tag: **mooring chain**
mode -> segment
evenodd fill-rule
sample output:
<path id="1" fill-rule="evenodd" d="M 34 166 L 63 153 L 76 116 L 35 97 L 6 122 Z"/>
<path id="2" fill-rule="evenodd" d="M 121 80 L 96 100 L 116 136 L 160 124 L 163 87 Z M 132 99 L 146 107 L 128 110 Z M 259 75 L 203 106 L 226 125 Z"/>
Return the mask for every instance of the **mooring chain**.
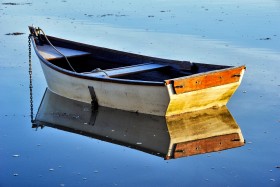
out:
<path id="1" fill-rule="evenodd" d="M 32 90 L 33 92 L 32 88 L 33 90 L 32 79 L 32 68 L 31 53 L 31 35 L 29 35 L 28 40 L 29 56 L 29 82 L 30 80 L 29 84 L 30 98 L 30 113 L 31 121 L 32 125 L 34 123 L 33 110 L 33 94 Z"/>

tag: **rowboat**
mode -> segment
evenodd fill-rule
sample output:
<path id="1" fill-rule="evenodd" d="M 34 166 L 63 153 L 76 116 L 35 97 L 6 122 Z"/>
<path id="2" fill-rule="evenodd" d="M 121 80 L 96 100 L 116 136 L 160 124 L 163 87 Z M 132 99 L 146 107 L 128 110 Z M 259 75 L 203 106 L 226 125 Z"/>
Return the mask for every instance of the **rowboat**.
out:
<path id="1" fill-rule="evenodd" d="M 29 26 L 30 37 L 35 51 L 40 61 L 48 87 L 51 91 L 57 94 L 68 98 L 87 103 L 91 103 L 95 106 L 101 106 L 135 112 L 163 116 L 170 116 L 188 112 L 200 110 L 213 107 L 220 107 L 226 105 L 230 98 L 234 93 L 240 84 L 245 70 L 245 65 L 239 67 L 194 63 L 187 61 L 171 60 L 134 54 L 71 41 L 46 35 L 40 28 Z"/>
<path id="2" fill-rule="evenodd" d="M 103 107 L 102 106 L 92 112 L 91 104 L 73 100 L 60 96 L 47 89 L 46 90 L 35 118 L 34 128 L 40 129 L 45 129 L 49 127 L 67 132 L 89 137 L 106 142 L 127 147 L 166 159 L 173 159 L 236 148 L 244 145 L 244 139 L 241 131 L 238 125 L 226 107 L 213 108 L 176 115 L 166 117 L 132 112 Z"/>

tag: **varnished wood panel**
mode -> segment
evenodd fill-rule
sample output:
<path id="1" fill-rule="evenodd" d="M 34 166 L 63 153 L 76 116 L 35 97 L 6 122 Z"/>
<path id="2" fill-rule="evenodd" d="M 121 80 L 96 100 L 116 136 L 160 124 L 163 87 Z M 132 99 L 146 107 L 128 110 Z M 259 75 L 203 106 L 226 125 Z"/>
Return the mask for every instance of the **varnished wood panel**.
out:
<path id="1" fill-rule="evenodd" d="M 228 70 L 217 71 L 209 73 L 199 75 L 195 76 L 187 77 L 181 79 L 177 79 L 173 80 L 173 84 L 174 88 L 176 94 L 179 94 L 194 91 L 203 89 L 227 84 L 231 83 L 238 82 L 241 76 L 242 70 L 245 69 L 245 66 L 239 66 L 241 67 L 226 69 Z"/>

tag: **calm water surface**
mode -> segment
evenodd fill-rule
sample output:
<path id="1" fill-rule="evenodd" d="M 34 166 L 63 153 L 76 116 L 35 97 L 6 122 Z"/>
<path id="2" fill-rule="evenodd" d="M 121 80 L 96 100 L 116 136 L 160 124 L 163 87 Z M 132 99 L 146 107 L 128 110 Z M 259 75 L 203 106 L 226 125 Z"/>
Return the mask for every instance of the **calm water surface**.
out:
<path id="1" fill-rule="evenodd" d="M 280 78 L 278 72 L 280 68 L 280 2 L 276 0 L 238 1 L 231 2 L 217 1 L 199 1 L 187 2 L 178 0 L 174 1 L 157 0 L 153 1 L 70 1 L 29 1 L 12 1 L 17 4 L 2 4 L 10 1 L 0 1 L 0 71 L 1 77 L 0 108 L 0 186 L 151 186 L 280 186 Z M 32 24 L 42 27 L 47 34 L 120 50 L 161 57 L 207 63 L 231 65 L 246 65 L 247 69 L 242 84 L 228 104 L 228 108 L 239 126 L 246 141 L 244 146 L 228 150 L 170 160 L 134 149 L 50 127 L 32 128 L 30 121 L 27 26 Z M 45 92 L 46 83 L 34 51 L 32 55 L 33 63 L 34 109 L 36 112 Z M 15 36 L 6 34 L 20 31 L 26 34 Z"/>

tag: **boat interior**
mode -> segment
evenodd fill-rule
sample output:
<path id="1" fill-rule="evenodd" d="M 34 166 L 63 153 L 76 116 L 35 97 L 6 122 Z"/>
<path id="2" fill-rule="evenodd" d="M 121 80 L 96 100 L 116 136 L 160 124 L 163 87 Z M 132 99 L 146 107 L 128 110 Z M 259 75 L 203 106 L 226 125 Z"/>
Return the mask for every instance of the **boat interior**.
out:
<path id="1" fill-rule="evenodd" d="M 151 57 L 113 50 L 74 42 L 48 36 L 48 38 L 52 45 L 45 39 L 44 35 L 39 35 L 38 39 L 36 42 L 38 51 L 42 57 L 54 65 L 69 71 L 73 71 L 94 77 L 103 77 L 123 79 L 146 81 L 163 82 L 167 80 L 188 76 L 199 73 L 222 69 L 228 68 L 231 66 L 227 66 L 193 63 L 188 61 L 170 60 Z"/>

